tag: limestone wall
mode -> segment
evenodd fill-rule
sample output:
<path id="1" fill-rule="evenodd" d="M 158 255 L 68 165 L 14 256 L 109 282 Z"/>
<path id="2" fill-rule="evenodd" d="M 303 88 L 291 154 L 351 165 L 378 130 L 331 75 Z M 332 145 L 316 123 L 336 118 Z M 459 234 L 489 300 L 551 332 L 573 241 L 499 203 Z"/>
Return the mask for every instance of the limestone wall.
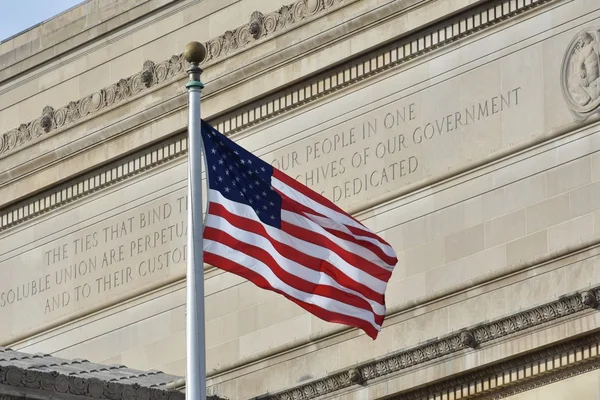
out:
<path id="1" fill-rule="evenodd" d="M 331 54 L 351 55 L 393 35 L 385 19 L 369 26 L 368 16 L 385 14 L 383 1 L 349 2 L 297 28 L 301 37 L 320 24 L 337 24 L 344 13 L 368 27 L 298 61 L 292 57 L 269 72 L 266 65 L 254 82 L 233 76 L 240 55 L 207 67 L 207 101 L 207 118 L 246 148 L 336 202 L 385 238 L 400 257 L 386 293 L 389 316 L 376 342 L 357 331 L 318 320 L 289 301 L 212 267 L 206 267 L 207 361 L 211 391 L 232 398 L 248 398 L 293 387 L 347 368 L 552 302 L 567 295 L 599 286 L 598 247 L 600 232 L 600 125 L 594 109 L 582 118 L 569 110 L 573 43 L 582 31 L 600 31 L 600 10 L 594 0 L 571 2 L 557 0 L 536 4 L 509 1 L 473 9 L 337 66 Z M 42 180 L 47 186 L 106 161 L 112 162 L 34 198 L 0 209 L 0 322 L 0 342 L 30 352 L 39 351 L 184 375 L 185 371 L 185 202 L 187 169 L 183 128 L 187 114 L 180 79 L 175 76 L 144 95 L 79 125 L 73 125 L 0 157 L 1 175 L 15 180 L 0 186 L 0 192 L 14 200 L 38 188 L 30 183 Z M 395 375 L 346 393 L 347 398 L 370 398 L 397 393 L 597 329 L 600 316 L 590 311 L 549 325 L 540 320 L 535 328 L 440 362 L 421 365 L 408 375 Z M 424 22 L 451 11 L 447 2 L 407 3 L 397 21 Z M 244 24 L 238 10 L 257 6 L 249 0 L 209 15 L 215 26 Z M 248 58 L 268 53 L 284 43 L 301 51 L 303 41 L 283 33 L 279 38 L 257 43 Z M 140 127 L 112 129 L 109 123 L 150 116 L 155 118 Z M 211 3 L 180 2 L 153 15 L 196 7 L 206 11 Z M 188 42 L 189 32 L 178 28 L 164 40 Z M 94 144 L 75 144 L 91 125 Z M 294 81 L 326 66 L 333 67 L 298 84 Z M 163 59 L 175 51 L 162 45 L 155 49 Z M 60 144 L 65 152 L 46 157 L 46 151 Z M 32 153 L 38 156 L 38 167 L 25 161 Z M 256 86 L 236 99 L 246 85 Z M 468 4 L 453 1 L 454 10 Z M 151 141 L 154 147 L 139 150 Z"/>

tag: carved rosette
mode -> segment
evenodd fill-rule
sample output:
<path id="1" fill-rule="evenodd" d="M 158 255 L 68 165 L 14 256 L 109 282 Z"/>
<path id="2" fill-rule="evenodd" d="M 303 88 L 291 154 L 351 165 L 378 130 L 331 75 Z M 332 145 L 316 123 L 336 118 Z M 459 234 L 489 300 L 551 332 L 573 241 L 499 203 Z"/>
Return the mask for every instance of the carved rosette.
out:
<path id="1" fill-rule="evenodd" d="M 131 97 L 172 78 L 185 74 L 186 66 L 183 54 L 179 53 L 157 64 L 149 60 L 144 62 L 141 71 L 69 104 L 55 109 L 49 106 L 43 109 L 41 117 L 10 131 L 0 135 L 0 155 L 27 143 L 33 139 L 77 122 L 81 119 L 126 100 Z M 345 0 L 297 0 L 293 3 L 283 6 L 278 10 L 264 15 L 258 11 L 253 12 L 248 23 L 208 41 L 205 45 L 208 52 L 203 64 L 223 58 L 255 41 L 291 26 L 339 4 Z"/>

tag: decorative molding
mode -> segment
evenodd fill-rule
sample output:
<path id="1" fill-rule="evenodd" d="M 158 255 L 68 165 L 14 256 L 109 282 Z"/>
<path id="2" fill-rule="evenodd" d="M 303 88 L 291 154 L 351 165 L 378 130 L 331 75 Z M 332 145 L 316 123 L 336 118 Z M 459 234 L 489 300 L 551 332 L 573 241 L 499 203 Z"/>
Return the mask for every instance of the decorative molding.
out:
<path id="1" fill-rule="evenodd" d="M 61 206 L 66 205 L 74 201 L 99 190 L 113 185 L 166 162 L 187 154 L 187 135 L 178 135 L 131 156 L 113 163 L 89 174 L 85 175 L 39 195 L 33 200 L 28 200 L 0 213 L 0 232 L 18 224 L 44 214 Z"/>
<path id="2" fill-rule="evenodd" d="M 497 393 L 493 393 L 477 397 L 478 400 L 496 400 L 505 398 L 557 382 L 567 379 L 589 372 L 600 369 L 600 360 L 594 358 L 594 360 L 562 371 L 539 377 L 530 381 L 522 382 L 511 387 L 503 389 Z"/>
<path id="3" fill-rule="evenodd" d="M 510 18 L 547 3 L 553 0 L 496 0 L 481 8 L 475 8 L 441 23 L 438 27 L 425 29 L 409 37 L 404 37 L 392 44 L 376 50 L 367 56 L 315 78 L 308 80 L 292 89 L 288 89 L 261 101 L 254 106 L 241 111 L 237 110 L 211 123 L 223 134 L 232 134 L 296 108 L 358 83 L 369 77 L 373 76 L 403 64 L 425 54 L 504 21 Z"/>
<path id="4" fill-rule="evenodd" d="M 391 47 L 377 51 L 365 59 L 331 72 L 327 75 L 309 80 L 304 84 L 265 100 L 251 109 L 208 121 L 220 131 L 229 135 L 319 98 L 400 64 L 487 27 L 552 0 L 505 0 L 471 12 L 448 22 L 436 29 L 419 34 L 412 38 L 403 38 Z M 74 122 L 83 115 L 78 109 L 83 100 L 89 105 L 83 107 L 83 114 L 87 115 L 108 107 L 107 99 L 113 105 L 136 93 L 140 93 L 184 72 L 182 53 L 157 64 L 147 60 L 142 70 L 131 77 L 91 95 L 77 102 L 71 102 L 71 113 L 67 112 L 68 106 L 62 108 L 60 112 L 49 106 L 45 107 L 40 118 L 0 136 L 0 157 L 18 146 L 34 139 L 31 134 L 32 129 L 40 136 L 65 125 L 66 121 Z M 62 187 L 47 192 L 0 211 L 0 231 L 4 230 L 92 192 L 134 175 L 130 168 L 124 167 L 129 172 L 115 180 L 113 173 L 108 180 L 104 167 L 91 178 L 86 176 L 72 182 L 70 191 Z M 265 17 L 260 13 L 254 12 L 249 25 L 254 24 L 253 32 L 266 24 Z M 170 157 L 185 156 L 187 150 L 183 149 Z M 155 150 L 150 150 L 148 155 L 139 155 L 139 160 L 145 160 Z M 182 135 L 174 141 L 183 143 Z M 281 8 L 279 17 L 287 15 Z"/>
<path id="5" fill-rule="evenodd" d="M 0 395 L 0 400 L 27 400 L 26 397 L 18 396 Z"/>
<path id="6" fill-rule="evenodd" d="M 141 71 L 93 93 L 57 109 L 46 105 L 40 117 L 0 135 L 0 156 L 24 145 L 41 136 L 68 126 L 91 115 L 114 106 L 166 81 L 185 76 L 186 63 L 181 52 L 159 63 L 145 60 Z M 207 55 L 202 65 L 227 57 L 232 53 L 247 46 L 252 42 L 262 39 L 317 15 L 325 12 L 348 0 L 296 0 L 293 4 L 282 6 L 279 10 L 264 15 L 257 11 L 252 14 L 249 23 L 236 28 L 206 42 Z"/>
<path id="7" fill-rule="evenodd" d="M 507 397 L 600 368 L 600 333 L 595 333 L 590 335 L 528 354 L 509 361 L 500 362 L 477 371 L 464 374 L 415 390 L 391 397 L 390 400 L 417 400 L 433 398 L 472 398 L 494 400 Z"/>
<path id="8" fill-rule="evenodd" d="M 142 386 L 136 383 L 130 384 L 125 384 L 114 381 L 104 381 L 97 378 L 86 378 L 79 376 L 61 374 L 55 371 L 45 372 L 13 366 L 0 366 L 0 389 L 3 385 L 14 388 L 21 388 L 24 393 L 30 390 L 41 390 L 48 393 L 48 398 L 58 399 L 63 398 L 72 398 L 68 395 L 80 396 L 84 398 L 115 400 L 134 400 L 138 399 L 153 400 L 185 400 L 185 394 L 179 391 L 170 391 L 163 388 Z"/>
<path id="9" fill-rule="evenodd" d="M 484 8 L 478 8 L 466 14 L 450 20 L 434 30 L 427 30 L 410 38 L 403 38 L 391 48 L 378 51 L 368 58 L 319 78 L 308 80 L 305 84 L 265 100 L 251 109 L 235 113 L 214 123 L 221 132 L 231 134 L 336 91 L 445 45 L 552 0 L 499 0 Z M 114 106 L 164 82 L 184 76 L 185 62 L 181 52 L 157 64 L 150 61 L 145 62 L 140 72 L 87 96 L 55 110 L 51 107 L 45 107 L 40 117 L 8 132 L 0 135 L 0 157 L 24 145 L 41 136 L 70 125 L 86 117 Z M 205 45 L 207 49 L 207 57 L 202 65 L 223 58 L 255 41 L 266 37 L 316 15 L 327 11 L 348 0 L 298 0 L 294 3 L 265 15 L 257 11 L 252 14 L 249 23 L 208 41 Z"/>
<path id="10" fill-rule="evenodd" d="M 495 340 L 575 314 L 588 309 L 587 305 L 582 302 L 582 294 L 576 293 L 550 303 L 524 311 L 514 315 L 491 322 L 414 347 L 359 366 L 324 377 L 281 392 L 260 396 L 255 399 L 264 400 L 309 400 L 347 388 L 357 384 L 364 384 L 371 380 L 385 376 L 465 350 L 476 348 L 485 343 Z M 597 302 L 600 298 L 600 286 L 587 291 Z"/>

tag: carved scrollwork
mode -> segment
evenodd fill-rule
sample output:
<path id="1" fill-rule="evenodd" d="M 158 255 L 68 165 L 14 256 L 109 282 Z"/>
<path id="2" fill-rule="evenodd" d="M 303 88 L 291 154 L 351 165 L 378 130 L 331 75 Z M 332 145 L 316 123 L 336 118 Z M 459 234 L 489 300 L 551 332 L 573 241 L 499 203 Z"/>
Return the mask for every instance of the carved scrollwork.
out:
<path id="1" fill-rule="evenodd" d="M 130 83 L 128 79 L 120 79 L 118 83 L 115 86 L 115 102 L 119 102 L 123 100 L 131 95 L 131 92 Z"/>
<path id="2" fill-rule="evenodd" d="M 265 16 L 264 19 L 264 29 L 265 35 L 271 34 L 280 28 L 280 25 L 279 20 L 281 19 L 281 15 L 277 12 L 273 12 L 275 13 L 270 13 Z"/>
<path id="3" fill-rule="evenodd" d="M 292 17 L 295 22 L 303 20 L 306 16 L 308 12 L 307 11 L 307 7 L 305 1 L 297 1 L 292 7 Z"/>
<path id="4" fill-rule="evenodd" d="M 17 130 L 16 133 L 16 141 L 15 146 L 19 146 L 22 145 L 30 140 L 31 140 L 31 133 L 28 124 L 21 124 Z"/>
<path id="5" fill-rule="evenodd" d="M 12 149 L 16 147 L 17 139 L 17 129 L 9 131 L 4 136 L 3 144 L 2 148 L 6 151 Z"/>
<path id="6" fill-rule="evenodd" d="M 96 378 L 84 378 L 77 376 L 62 375 L 55 371 L 49 372 L 41 372 L 34 369 L 24 369 L 13 366 L 0 367 L 0 385 L 6 385 L 16 387 L 24 387 L 34 389 L 40 389 L 50 393 L 61 393 L 72 395 L 109 400 L 144 400 L 157 399 L 184 400 L 184 395 L 176 391 L 168 391 L 158 388 L 143 387 L 136 383 L 132 384 L 123 384 L 116 381 L 103 381 Z"/>
<path id="7" fill-rule="evenodd" d="M 207 58 L 211 60 L 213 60 L 220 57 L 221 55 L 222 44 L 222 40 L 221 36 L 211 40 L 206 44 L 207 54 Z"/>
<path id="8" fill-rule="evenodd" d="M 73 122 L 77 120 L 80 116 L 79 103 L 77 102 L 71 101 L 67 106 L 67 121 L 69 122 Z"/>
<path id="9" fill-rule="evenodd" d="M 229 53 L 230 51 L 234 50 L 238 47 L 237 44 L 237 38 L 232 31 L 227 31 L 222 37 L 222 47 L 221 51 L 225 53 Z"/>
<path id="10" fill-rule="evenodd" d="M 141 71 L 82 98 L 76 101 L 71 101 L 68 105 L 60 107 L 55 110 L 50 107 L 47 113 L 45 108 L 41 117 L 10 131 L 0 135 L 0 155 L 25 144 L 42 135 L 75 123 L 81 119 L 126 100 L 131 97 L 167 80 L 185 74 L 185 62 L 182 53 L 178 53 L 168 59 L 156 64 L 149 60 L 144 63 Z M 346 0 L 297 0 L 293 3 L 282 7 L 277 11 L 271 12 L 265 15 L 258 11 L 252 13 L 249 23 L 228 31 L 221 35 L 208 41 L 205 45 L 208 52 L 203 64 L 225 57 L 255 41 L 277 32 L 345 1 Z"/>
<path id="11" fill-rule="evenodd" d="M 32 138 L 36 138 L 46 133 L 45 129 L 42 126 L 42 117 L 39 118 L 30 122 L 28 128 Z"/>
<path id="12" fill-rule="evenodd" d="M 306 10 L 309 15 L 313 15 L 317 13 L 323 6 L 323 1 L 321 0 L 306 0 L 305 2 L 306 6 Z"/>
<path id="13" fill-rule="evenodd" d="M 12 386 L 20 386 L 22 379 L 22 375 L 23 377 L 22 371 L 17 368 L 11 367 L 6 372 L 4 377 L 6 383 Z"/>

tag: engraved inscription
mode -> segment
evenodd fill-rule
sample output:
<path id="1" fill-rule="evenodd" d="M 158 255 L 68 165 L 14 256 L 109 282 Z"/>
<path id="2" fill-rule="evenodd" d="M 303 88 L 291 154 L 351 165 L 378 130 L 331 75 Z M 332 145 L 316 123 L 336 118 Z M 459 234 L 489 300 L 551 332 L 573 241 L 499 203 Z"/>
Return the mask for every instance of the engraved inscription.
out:
<path id="1" fill-rule="evenodd" d="M 370 200 L 431 177 L 437 177 L 454 168 L 460 168 L 473 159 L 478 160 L 511 144 L 511 140 L 504 140 L 503 123 L 523 115 L 524 106 L 533 101 L 519 84 L 501 90 L 455 96 L 453 90 L 460 90 L 462 83 L 456 80 L 383 104 L 374 104 L 365 110 L 359 108 L 352 116 L 334 115 L 340 122 L 298 131 L 298 138 L 289 137 L 271 144 L 280 148 L 260 156 L 289 175 L 346 209 L 367 204 Z M 48 325 L 67 317 L 74 317 L 185 277 L 186 249 L 186 203 L 185 188 L 87 226 L 70 229 L 68 234 L 0 260 L 0 269 L 8 278 L 0 282 L 0 320 L 12 318 L 16 323 L 0 330 L 0 338 L 14 337 L 31 329 L 29 320 Z M 60 228 L 46 228 L 49 234 L 59 234 Z M 109 202 L 123 207 L 118 196 Z M 27 314 L 29 318 L 13 318 L 18 314 Z M 9 236 L 1 239 L 11 243 Z"/>
<path id="2" fill-rule="evenodd" d="M 431 157 L 438 156 L 429 151 L 431 145 L 442 138 L 449 138 L 462 132 L 463 128 L 478 124 L 483 127 L 487 119 L 519 106 L 522 100 L 522 88 L 518 86 L 472 104 L 429 118 L 423 116 L 423 105 L 413 102 L 402 102 L 371 112 L 356 122 L 349 122 L 313 136 L 301 142 L 302 144 L 284 152 L 276 152 L 267 159 L 274 166 L 343 207 L 347 207 L 386 192 L 423 179 L 431 168 Z"/>
<path id="3" fill-rule="evenodd" d="M 62 315 L 127 292 L 163 279 L 173 274 L 181 274 L 185 271 L 186 251 L 186 195 L 180 195 L 164 200 L 158 200 L 143 208 L 135 209 L 108 222 L 95 225 L 80 233 L 74 234 L 32 251 L 37 253 L 30 258 L 40 260 L 43 267 L 38 275 L 18 281 L 12 278 L 10 288 L 0 284 L 0 315 L 22 304 L 33 312 L 37 311 L 45 316 Z"/>

